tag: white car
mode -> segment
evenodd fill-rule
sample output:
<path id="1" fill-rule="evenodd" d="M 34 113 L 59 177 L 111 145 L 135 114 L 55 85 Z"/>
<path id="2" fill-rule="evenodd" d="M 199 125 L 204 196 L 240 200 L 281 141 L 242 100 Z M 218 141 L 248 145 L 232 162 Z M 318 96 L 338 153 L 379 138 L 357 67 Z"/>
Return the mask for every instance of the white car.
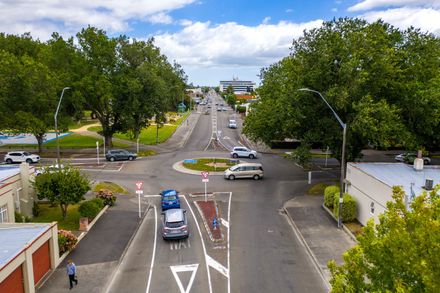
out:
<path id="1" fill-rule="evenodd" d="M 37 176 L 46 172 L 46 171 L 50 173 L 55 172 L 53 171 L 58 171 L 60 169 L 64 169 L 64 165 L 62 164 L 59 165 L 59 168 L 57 163 L 56 165 L 45 166 L 47 167 L 36 169 L 35 172 L 35 176 Z"/>
<path id="2" fill-rule="evenodd" d="M 231 128 L 235 129 L 237 128 L 237 124 L 236 120 L 231 119 L 230 121 L 229 119 L 228 127 Z"/>
<path id="3" fill-rule="evenodd" d="M 237 146 L 238 147 L 234 147 L 230 154 L 234 158 L 243 157 L 247 157 L 250 159 L 258 158 L 257 157 L 257 152 L 253 150 L 251 150 L 245 147 Z"/>
<path id="4" fill-rule="evenodd" d="M 4 160 L 7 164 L 16 163 L 26 162 L 30 164 L 33 163 L 37 163 L 40 161 L 40 157 L 37 155 L 35 155 L 25 151 L 12 151 L 14 152 L 9 152 L 5 155 Z"/>

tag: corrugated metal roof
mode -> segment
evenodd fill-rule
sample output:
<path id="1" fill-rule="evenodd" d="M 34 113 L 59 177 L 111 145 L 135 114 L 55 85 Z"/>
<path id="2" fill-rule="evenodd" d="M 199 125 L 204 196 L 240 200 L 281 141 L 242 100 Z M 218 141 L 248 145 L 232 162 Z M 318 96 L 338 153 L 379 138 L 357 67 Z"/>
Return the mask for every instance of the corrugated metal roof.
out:
<path id="1" fill-rule="evenodd" d="M 45 224 L 29 225 L 25 224 L 22 226 L 9 226 L 0 225 L 0 268 L 2 267 L 12 259 L 29 244 L 31 243 L 47 230 L 51 227 L 51 224 Z"/>
<path id="2" fill-rule="evenodd" d="M 440 183 L 440 166 L 424 166 L 423 170 L 417 171 L 410 165 L 402 163 L 348 163 L 390 186 L 402 186 L 407 195 L 411 195 L 411 183 L 414 183 L 413 190 L 416 196 L 417 195 L 421 194 L 425 185 L 426 179 L 433 179 L 433 186 Z"/>

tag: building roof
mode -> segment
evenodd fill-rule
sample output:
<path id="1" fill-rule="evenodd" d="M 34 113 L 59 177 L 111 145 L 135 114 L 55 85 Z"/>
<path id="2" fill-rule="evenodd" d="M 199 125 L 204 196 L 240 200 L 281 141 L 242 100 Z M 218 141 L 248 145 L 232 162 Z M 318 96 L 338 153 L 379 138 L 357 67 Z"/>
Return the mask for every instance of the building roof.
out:
<path id="1" fill-rule="evenodd" d="M 414 183 L 413 188 L 414 194 L 418 195 L 422 193 L 425 185 L 426 179 L 433 179 L 433 186 L 440 183 L 440 166 L 424 166 L 423 170 L 418 171 L 414 170 L 413 166 L 403 163 L 348 163 L 351 165 L 359 169 L 389 186 L 401 186 L 407 195 L 411 195 L 411 183 Z"/>
<path id="2" fill-rule="evenodd" d="M 51 228 L 52 224 L 0 224 L 0 269 L 15 257 L 23 250 L 34 241 L 41 235 Z"/>
<path id="3" fill-rule="evenodd" d="M 240 100 L 250 100 L 255 98 L 254 96 L 250 95 L 236 95 L 236 98 Z"/>
<path id="4" fill-rule="evenodd" d="M 0 183 L 5 180 L 20 173 L 20 167 L 18 166 L 0 166 Z"/>

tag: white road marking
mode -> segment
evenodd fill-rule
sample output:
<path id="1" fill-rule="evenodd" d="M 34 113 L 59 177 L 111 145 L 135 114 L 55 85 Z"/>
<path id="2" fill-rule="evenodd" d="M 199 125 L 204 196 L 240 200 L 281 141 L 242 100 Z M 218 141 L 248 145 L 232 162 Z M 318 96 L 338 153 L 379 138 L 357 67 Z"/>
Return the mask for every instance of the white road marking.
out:
<path id="1" fill-rule="evenodd" d="M 226 277 L 229 278 L 229 270 L 226 268 L 221 264 L 208 255 L 205 256 L 208 264 L 210 266 L 222 274 Z"/>
<path id="2" fill-rule="evenodd" d="M 176 242 L 176 241 L 168 243 L 170 244 L 170 250 L 179 250 L 183 247 L 184 248 L 189 248 L 191 247 L 189 238 L 185 240 L 180 240 Z"/>
<path id="3" fill-rule="evenodd" d="M 205 260 L 206 268 L 208 279 L 209 292 L 211 293 L 213 292 L 212 289 L 211 278 L 208 264 L 206 260 L 206 256 L 207 254 L 205 244 L 204 242 L 202 233 L 196 217 L 191 206 L 186 198 L 187 197 L 184 197 L 185 201 L 186 201 L 187 205 L 190 210 L 193 217 L 199 233 L 200 239 L 201 239 L 203 252 L 205 256 Z"/>
<path id="4" fill-rule="evenodd" d="M 192 264 L 188 265 L 170 266 L 170 268 L 175 278 L 181 293 L 189 293 L 193 283 L 199 264 Z M 186 272 L 188 271 L 192 272 L 191 275 L 190 280 L 186 289 L 185 290 L 180 279 L 178 275 L 176 274 L 179 272 Z"/>
<path id="5" fill-rule="evenodd" d="M 224 136 L 223 139 L 226 140 L 230 140 L 231 138 L 227 136 Z"/>
<path id="6" fill-rule="evenodd" d="M 229 228 L 229 222 L 227 221 L 223 218 L 221 218 L 221 222 L 223 225 L 224 226 L 227 228 Z"/>
<path id="7" fill-rule="evenodd" d="M 150 268 L 148 280 L 146 291 L 146 293 L 149 293 L 149 291 L 151 283 L 153 268 L 155 259 L 157 240 L 157 232 L 158 228 L 157 219 L 157 211 L 156 206 L 154 206 L 155 220 L 155 231 L 154 242 L 152 258 L 150 266 Z"/>
<path id="8" fill-rule="evenodd" d="M 231 211 L 231 201 L 232 193 L 231 191 L 229 195 L 228 208 L 228 217 L 227 236 L 227 259 L 228 271 L 230 272 L 230 231 L 230 226 L 229 224 L 231 220 L 231 215 L 230 217 Z M 230 274 L 229 272 L 228 283 L 228 293 L 232 292 L 231 291 L 231 281 Z"/>
<path id="9" fill-rule="evenodd" d="M 146 198 L 150 198 L 161 197 L 161 195 L 143 195 L 142 197 Z"/>

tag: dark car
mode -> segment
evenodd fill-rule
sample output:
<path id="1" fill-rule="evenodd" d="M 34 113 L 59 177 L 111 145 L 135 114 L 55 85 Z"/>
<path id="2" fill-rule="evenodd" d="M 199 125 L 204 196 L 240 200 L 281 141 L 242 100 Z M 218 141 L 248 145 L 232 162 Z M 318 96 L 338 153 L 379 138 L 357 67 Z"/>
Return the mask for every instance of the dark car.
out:
<path id="1" fill-rule="evenodd" d="M 161 204 L 162 210 L 175 209 L 181 208 L 180 207 L 180 201 L 179 196 L 177 191 L 173 189 L 168 189 L 170 190 L 165 190 L 160 193 L 161 195 Z"/>
<path id="2" fill-rule="evenodd" d="M 133 160 L 137 158 L 137 154 L 135 153 L 133 153 L 123 149 L 117 149 L 113 150 L 109 150 L 106 154 L 106 158 L 108 161 L 123 160 Z"/>

